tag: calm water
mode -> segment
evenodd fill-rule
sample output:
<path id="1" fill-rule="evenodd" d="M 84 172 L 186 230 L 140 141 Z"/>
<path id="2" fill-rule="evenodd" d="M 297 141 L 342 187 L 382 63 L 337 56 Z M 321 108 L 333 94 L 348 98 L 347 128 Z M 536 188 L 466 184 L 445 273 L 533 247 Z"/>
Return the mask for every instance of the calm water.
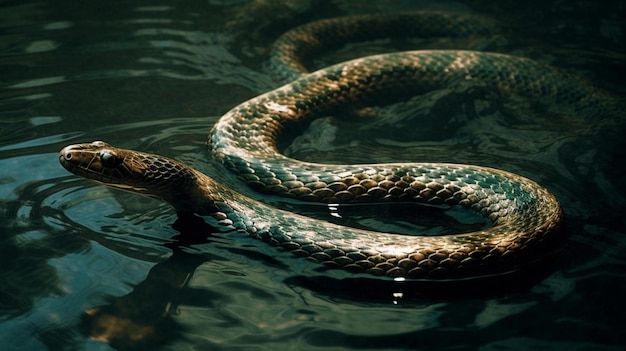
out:
<path id="1" fill-rule="evenodd" d="M 219 175 L 205 150 L 205 139 L 213 123 L 230 108 L 276 86 L 266 68 L 267 51 L 273 39 L 285 30 L 313 19 L 348 14 L 424 9 L 480 13 L 504 22 L 503 37 L 420 43 L 429 46 L 496 50 L 530 57 L 576 73 L 608 90 L 625 93 L 626 7 L 623 2 L 560 1 L 531 3 L 476 1 L 459 2 L 393 1 L 170 1 L 84 2 L 20 0 L 0 2 L 0 337 L 3 350 L 136 349 L 339 349 L 622 350 L 626 342 L 626 222 L 624 218 L 626 166 L 625 118 L 622 112 L 558 115 L 546 107 L 494 101 L 484 92 L 468 89 L 462 92 L 434 92 L 412 102 L 379 111 L 380 116 L 365 126 L 323 118 L 293 141 L 287 151 L 296 157 L 325 162 L 448 161 L 497 167 L 525 175 L 548 187 L 563 202 L 569 234 L 558 260 L 529 287 L 500 293 L 462 294 L 463 286 L 439 296 L 419 296 L 417 291 L 380 282 L 344 281 L 338 272 L 316 280 L 317 271 L 305 262 L 275 259 L 275 250 L 233 235 L 211 235 L 206 227 L 174 225 L 177 217 L 166 204 L 101 187 L 68 174 L 58 163 L 57 153 L 66 144 L 103 139 L 115 145 L 173 156 L 210 174 Z M 318 64 L 360 55 L 369 50 L 356 44 L 322 59 Z M 363 226 L 395 226 L 377 218 L 357 218 Z M 396 43 L 376 42 L 383 49 Z"/>

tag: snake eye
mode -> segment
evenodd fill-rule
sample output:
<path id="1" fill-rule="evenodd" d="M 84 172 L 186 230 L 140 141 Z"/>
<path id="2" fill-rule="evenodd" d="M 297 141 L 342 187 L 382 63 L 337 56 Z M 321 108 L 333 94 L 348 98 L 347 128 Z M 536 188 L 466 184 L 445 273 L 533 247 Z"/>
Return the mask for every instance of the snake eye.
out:
<path id="1" fill-rule="evenodd" d="M 98 153 L 102 164 L 106 167 L 112 167 L 116 166 L 118 158 L 109 150 L 103 150 Z"/>

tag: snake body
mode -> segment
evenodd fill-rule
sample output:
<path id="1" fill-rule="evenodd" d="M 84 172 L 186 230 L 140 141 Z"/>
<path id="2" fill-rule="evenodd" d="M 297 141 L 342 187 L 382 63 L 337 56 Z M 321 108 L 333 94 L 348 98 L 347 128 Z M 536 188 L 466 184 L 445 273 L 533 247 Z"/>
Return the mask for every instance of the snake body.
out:
<path id="1" fill-rule="evenodd" d="M 310 163 L 288 158 L 278 151 L 276 143 L 281 130 L 289 123 L 311 117 L 332 108 L 344 106 L 383 94 L 387 96 L 413 94 L 474 81 L 505 97 L 539 100 L 574 111 L 603 108 L 613 103 L 611 95 L 572 75 L 528 59 L 486 52 L 442 50 L 398 52 L 361 58 L 331 66 L 302 76 L 283 86 L 241 104 L 222 116 L 210 132 L 209 143 L 213 157 L 253 188 L 261 191 L 304 200 L 331 203 L 355 202 L 408 201 L 449 207 L 458 206 L 476 211 L 491 222 L 490 228 L 473 232 L 436 236 L 400 235 L 349 228 L 305 217 L 273 208 L 237 193 L 205 175 L 173 159 L 131 150 L 119 149 L 100 141 L 67 146 L 58 156 L 62 165 L 71 172 L 108 185 L 162 199 L 173 205 L 179 213 L 194 213 L 212 215 L 221 223 L 301 257 L 350 272 L 418 279 L 448 279 L 487 276 L 515 271 L 551 252 L 562 237 L 563 212 L 555 196 L 534 181 L 512 173 L 492 168 L 471 165 L 438 163 L 338 165 Z M 289 38 L 281 41 L 286 50 L 278 49 L 279 60 L 290 60 L 289 47 L 298 49 Z M 288 77 L 304 69 L 295 65 Z"/>

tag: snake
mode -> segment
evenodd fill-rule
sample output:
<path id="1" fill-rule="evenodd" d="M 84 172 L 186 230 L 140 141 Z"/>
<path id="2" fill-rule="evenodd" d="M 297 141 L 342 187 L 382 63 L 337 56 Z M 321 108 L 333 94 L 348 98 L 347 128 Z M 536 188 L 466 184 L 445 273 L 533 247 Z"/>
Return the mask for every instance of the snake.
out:
<path id="1" fill-rule="evenodd" d="M 444 33 L 494 34 L 491 24 L 473 16 L 441 13 L 421 13 L 406 15 L 370 15 L 322 20 L 296 28 L 277 40 L 270 59 L 272 65 L 283 67 L 278 75 L 288 83 L 238 105 L 222 116 L 210 131 L 208 144 L 215 166 L 226 169 L 254 190 L 298 200 L 330 204 L 409 202 L 443 208 L 460 208 L 478 213 L 489 222 L 488 228 L 440 235 L 400 234 L 347 227 L 276 208 L 244 195 L 197 170 L 174 159 L 159 155 L 114 147 L 103 141 L 69 145 L 60 150 L 59 161 L 71 173 L 103 184 L 165 201 L 172 205 L 179 215 L 194 214 L 213 217 L 216 222 L 244 235 L 272 245 L 289 257 L 302 258 L 332 269 L 342 269 L 350 273 L 398 279 L 452 280 L 509 274 L 538 261 L 558 248 L 564 237 L 564 215 L 560 203 L 551 192 L 531 179 L 503 170 L 484 166 L 447 163 L 413 163 L 340 165 L 315 163 L 289 158 L 278 151 L 277 142 L 282 130 L 290 124 L 313 118 L 327 111 L 385 97 L 419 94 L 460 84 L 477 83 L 504 98 L 546 102 L 573 112 L 603 110 L 614 103 L 614 96 L 571 73 L 527 58 L 492 52 L 464 50 L 428 50 L 400 51 L 361 57 L 310 72 L 301 61 L 323 48 L 325 41 L 346 41 L 365 35 L 368 40 L 399 33 L 438 36 Z"/>

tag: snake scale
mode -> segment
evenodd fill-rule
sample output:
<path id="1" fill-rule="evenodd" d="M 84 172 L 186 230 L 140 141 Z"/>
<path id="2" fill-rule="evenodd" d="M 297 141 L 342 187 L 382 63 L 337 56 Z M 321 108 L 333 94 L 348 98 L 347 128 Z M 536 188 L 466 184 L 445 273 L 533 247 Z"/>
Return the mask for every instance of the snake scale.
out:
<path id="1" fill-rule="evenodd" d="M 208 142 L 212 156 L 255 190 L 304 200 L 328 203 L 409 201 L 447 207 L 459 206 L 479 213 L 491 223 L 488 228 L 472 232 L 433 236 L 390 234 L 345 227 L 276 209 L 237 193 L 205 175 L 173 159 L 137 151 L 116 148 L 102 141 L 67 146 L 59 154 L 60 163 L 70 172 L 115 187 L 168 201 L 180 214 L 193 213 L 213 216 L 219 223 L 278 247 L 296 256 L 351 272 L 410 279 L 454 279 L 497 275 L 515 271 L 551 252 L 562 238 L 563 213 L 555 196 L 532 180 L 498 169 L 463 164 L 419 163 L 340 165 L 311 163 L 289 158 L 279 152 L 276 145 L 279 134 L 287 124 L 314 116 L 330 109 L 384 96 L 417 94 L 461 83 L 475 82 L 506 98 L 537 100 L 574 111 L 603 108 L 612 103 L 612 95 L 573 75 L 529 59 L 494 53 L 452 50 L 406 51 L 364 57 L 341 63 L 307 74 L 301 60 L 322 47 L 325 40 L 349 41 L 364 31 L 390 27 L 390 23 L 406 23 L 408 16 L 418 17 L 427 36 L 453 32 L 490 33 L 490 25 L 469 16 L 434 13 L 397 16 L 361 16 L 354 19 L 324 20 L 295 29 L 278 40 L 272 55 L 271 63 L 284 67 L 279 76 L 291 82 L 241 104 L 222 116 L 212 129 Z M 403 26 L 397 32 L 409 32 L 415 25 Z M 391 33 L 376 30 L 366 38 Z M 346 25 L 357 30 L 340 31 Z"/>

